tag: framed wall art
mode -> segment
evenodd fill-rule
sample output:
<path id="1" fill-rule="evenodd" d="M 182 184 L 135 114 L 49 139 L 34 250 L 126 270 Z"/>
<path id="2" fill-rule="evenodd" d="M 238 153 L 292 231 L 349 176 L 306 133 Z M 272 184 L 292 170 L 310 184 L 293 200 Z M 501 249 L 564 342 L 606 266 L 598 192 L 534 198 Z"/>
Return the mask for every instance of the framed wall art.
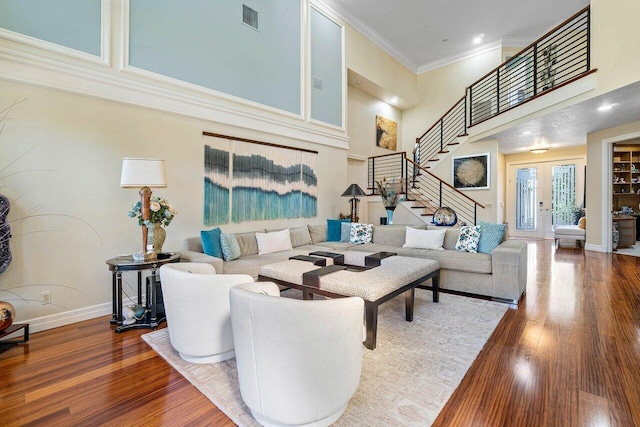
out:
<path id="1" fill-rule="evenodd" d="M 490 188 L 490 153 L 483 153 L 466 156 L 452 157 L 452 181 L 455 189 L 477 190 Z"/>
<path id="2" fill-rule="evenodd" d="M 380 147 L 395 151 L 397 147 L 397 123 L 392 120 L 376 115 L 376 145 Z"/>

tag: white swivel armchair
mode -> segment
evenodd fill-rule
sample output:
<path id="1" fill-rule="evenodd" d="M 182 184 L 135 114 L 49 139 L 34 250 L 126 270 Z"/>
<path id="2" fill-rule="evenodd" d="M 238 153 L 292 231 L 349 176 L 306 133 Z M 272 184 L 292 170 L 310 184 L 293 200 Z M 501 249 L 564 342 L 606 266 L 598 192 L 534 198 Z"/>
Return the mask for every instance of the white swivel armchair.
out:
<path id="1" fill-rule="evenodd" d="M 172 345 L 179 353 L 181 358 L 191 363 L 210 363 L 222 361 L 235 356 L 230 318 L 229 299 L 229 288 L 242 283 L 254 282 L 250 275 L 218 275 L 212 265 L 204 263 L 175 263 L 163 265 L 160 269 L 161 284 L 170 340 Z"/>
<path id="2" fill-rule="evenodd" d="M 305 301 L 279 297 L 279 288 L 272 282 L 258 282 L 233 287 L 230 292 L 231 315 L 241 396 L 257 421 L 266 426 L 285 426 L 302 425 L 325 426 L 334 422 L 342 415 L 359 384 L 362 364 L 362 332 L 364 301 L 357 297 L 328 300 Z"/>

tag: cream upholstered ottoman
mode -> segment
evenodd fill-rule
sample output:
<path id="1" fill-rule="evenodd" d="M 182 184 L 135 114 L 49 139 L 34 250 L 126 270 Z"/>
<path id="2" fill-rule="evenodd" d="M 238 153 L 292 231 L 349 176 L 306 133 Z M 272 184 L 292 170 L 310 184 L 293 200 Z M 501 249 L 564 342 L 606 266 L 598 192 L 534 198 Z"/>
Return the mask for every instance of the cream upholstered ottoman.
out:
<path id="1" fill-rule="evenodd" d="M 259 281 L 272 281 L 278 284 L 302 290 L 304 299 L 312 299 L 314 294 L 325 296 L 330 298 L 343 297 L 361 297 L 365 303 L 365 319 L 366 333 L 365 346 L 370 349 L 376 349 L 378 306 L 383 303 L 403 293 L 405 297 L 405 317 L 410 323 L 413 319 L 415 287 L 430 279 L 432 283 L 433 302 L 439 302 L 439 263 L 433 260 L 395 256 L 388 256 L 388 253 L 376 253 L 344 252 L 344 265 L 331 265 L 322 267 L 309 262 L 292 259 L 262 266 L 260 270 Z M 370 267 L 372 260 L 375 267 Z"/>
<path id="2" fill-rule="evenodd" d="M 554 235 L 556 250 L 559 246 L 560 239 L 575 240 L 578 246 L 582 246 L 584 249 L 584 242 L 586 239 L 586 230 L 583 228 L 581 228 L 577 225 L 560 225 L 555 228 Z"/>

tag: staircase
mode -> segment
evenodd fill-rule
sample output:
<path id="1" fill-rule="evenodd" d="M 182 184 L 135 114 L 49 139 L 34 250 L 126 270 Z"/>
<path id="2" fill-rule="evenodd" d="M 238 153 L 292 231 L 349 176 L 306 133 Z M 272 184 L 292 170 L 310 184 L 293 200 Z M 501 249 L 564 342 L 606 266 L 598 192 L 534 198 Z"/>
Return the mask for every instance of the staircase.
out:
<path id="1" fill-rule="evenodd" d="M 453 150 L 462 143 L 467 143 L 469 130 L 474 126 L 597 71 L 590 69 L 590 9 L 589 5 L 465 89 L 465 95 L 459 100 L 423 134 L 416 139 L 411 160 L 402 152 L 368 158 L 368 188 L 373 196 L 377 193 L 376 182 L 386 178 L 404 178 L 404 192 L 407 202 L 411 202 L 410 208 L 419 210 L 421 217 L 431 217 L 439 207 L 447 206 L 453 209 L 461 222 L 474 225 L 477 221 L 477 209 L 485 206 L 455 188 L 448 182 L 429 171 L 438 162 L 448 158 Z"/>

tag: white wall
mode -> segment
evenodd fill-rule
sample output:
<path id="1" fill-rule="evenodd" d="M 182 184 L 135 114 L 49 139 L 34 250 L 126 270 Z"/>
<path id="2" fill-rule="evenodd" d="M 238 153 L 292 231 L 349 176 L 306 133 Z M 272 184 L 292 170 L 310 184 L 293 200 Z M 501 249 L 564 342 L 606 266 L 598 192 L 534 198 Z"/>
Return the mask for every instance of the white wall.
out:
<path id="1" fill-rule="evenodd" d="M 122 157 L 158 157 L 166 160 L 168 187 L 153 192 L 167 198 L 178 210 L 177 217 L 168 228 L 164 250 L 181 250 L 185 237 L 198 235 L 203 228 L 204 131 L 310 149 L 319 151 L 318 218 L 232 224 L 220 226 L 226 232 L 257 230 L 324 222 L 326 217 L 335 217 L 342 208 L 339 194 L 346 181 L 346 150 L 178 115 L 70 93 L 0 80 L 0 110 L 18 99 L 23 100 L 10 111 L 0 138 L 0 157 L 3 170 L 0 180 L 0 191 L 12 201 L 10 216 L 13 237 L 10 242 L 14 258 L 10 268 L 0 275 L 0 299 L 10 301 L 17 309 L 19 321 L 54 315 L 65 318 L 64 323 L 111 312 L 111 278 L 105 260 L 119 254 L 133 253 L 140 249 L 141 231 L 136 220 L 127 217 L 127 211 L 139 198 L 137 190 L 119 188 Z M 125 290 L 132 298 L 135 294 L 135 275 L 126 277 Z M 35 321 L 33 330 L 58 325 L 49 318 Z M 52 305 L 40 305 L 42 291 L 51 291 Z"/>
<path id="2" fill-rule="evenodd" d="M 402 111 L 386 103 L 367 94 L 353 86 L 348 86 L 348 124 L 347 129 L 350 140 L 348 155 L 350 159 L 348 168 L 362 170 L 364 175 L 359 183 L 365 192 L 371 191 L 366 189 L 367 158 L 369 157 L 395 153 L 394 151 L 376 146 L 376 114 L 397 122 L 398 130 L 398 148 L 396 152 L 400 152 L 400 145 L 402 138 L 403 115 Z M 379 218 L 370 219 L 369 208 L 370 202 L 379 201 L 379 196 L 363 198 L 359 208 L 360 217 L 363 222 L 369 218 L 368 222 L 379 223 Z M 346 199 L 343 204 L 345 213 L 350 212 L 348 202 Z"/>

